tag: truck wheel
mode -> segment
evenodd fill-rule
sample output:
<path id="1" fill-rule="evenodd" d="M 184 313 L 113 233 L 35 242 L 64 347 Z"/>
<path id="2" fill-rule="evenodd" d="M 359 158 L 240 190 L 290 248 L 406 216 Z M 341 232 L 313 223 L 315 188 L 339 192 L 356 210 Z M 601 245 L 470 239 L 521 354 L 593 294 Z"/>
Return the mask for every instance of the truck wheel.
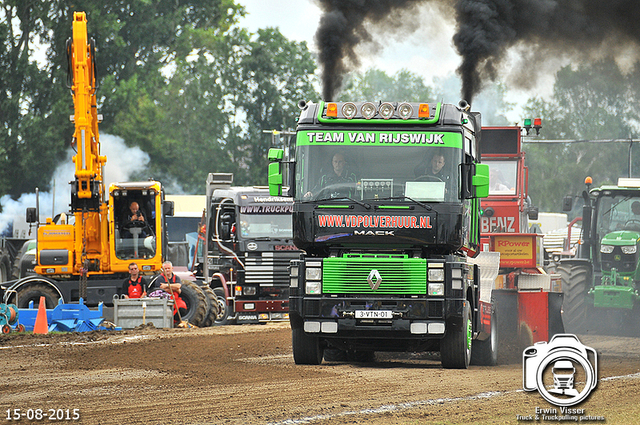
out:
<path id="1" fill-rule="evenodd" d="M 207 312 L 202 326 L 207 327 L 212 326 L 218 314 L 219 307 L 218 304 L 217 297 L 213 289 L 206 285 L 203 285 L 199 287 L 204 293 L 207 304 Z"/>
<path id="2" fill-rule="evenodd" d="M 590 268 L 581 265 L 563 264 L 561 262 L 556 271 L 561 275 L 562 285 L 562 290 L 564 294 L 563 307 L 563 320 L 565 332 L 574 334 L 586 332 L 587 322 L 588 305 L 587 294 L 591 285 L 590 278 Z"/>
<path id="3" fill-rule="evenodd" d="M 187 313 L 182 316 L 181 319 L 194 325 L 200 327 L 204 321 L 206 313 L 207 303 L 205 296 L 201 289 L 193 282 L 186 280 L 182 280 L 182 283 L 180 297 L 184 300 L 187 306 Z"/>
<path id="4" fill-rule="evenodd" d="M 494 301 L 492 308 L 491 317 L 490 334 L 488 338 L 484 340 L 473 340 L 472 345 L 472 349 L 471 364 L 486 366 L 493 366 L 497 364 L 498 356 L 498 330 L 496 309 Z"/>
<path id="5" fill-rule="evenodd" d="M 472 321 L 471 310 L 469 302 L 465 300 L 464 304 L 462 316 L 463 321 L 460 329 L 452 329 L 450 326 L 441 342 L 440 350 L 442 367 L 450 369 L 467 369 L 470 363 L 472 347 Z"/>
<path id="6" fill-rule="evenodd" d="M 323 357 L 325 361 L 336 362 L 344 362 L 348 361 L 347 352 L 348 351 L 335 348 L 326 348 L 323 353 Z"/>
<path id="7" fill-rule="evenodd" d="M 0 283 L 6 282 L 7 281 L 11 279 L 12 269 L 10 264 L 10 260 L 8 254 L 5 254 L 0 256 Z"/>
<path id="8" fill-rule="evenodd" d="M 218 312 L 216 317 L 213 323 L 217 326 L 235 324 L 235 319 L 230 318 L 231 311 L 231 307 L 227 303 L 225 296 L 224 289 L 219 287 L 212 289 L 216 295 L 218 304 Z"/>
<path id="9" fill-rule="evenodd" d="M 292 329 L 292 343 L 294 360 L 296 364 L 303 365 L 320 365 L 322 362 L 324 351 L 320 344 L 319 338 L 317 337 L 310 336 L 305 333 L 303 328 Z"/>
<path id="10" fill-rule="evenodd" d="M 45 304 L 47 309 L 53 309 L 58 305 L 59 295 L 52 287 L 45 283 L 34 283 L 32 284 L 28 284 L 17 290 L 17 300 L 16 305 L 20 308 L 28 308 L 30 300 L 34 302 L 34 308 L 39 307 L 40 299 L 41 295 L 45 297 Z"/>

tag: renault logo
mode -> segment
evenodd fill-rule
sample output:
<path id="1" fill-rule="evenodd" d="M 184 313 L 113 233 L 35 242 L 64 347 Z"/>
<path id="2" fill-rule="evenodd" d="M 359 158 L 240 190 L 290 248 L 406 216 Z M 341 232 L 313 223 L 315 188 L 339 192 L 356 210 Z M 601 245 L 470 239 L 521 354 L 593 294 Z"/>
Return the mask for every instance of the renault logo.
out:
<path id="1" fill-rule="evenodd" d="M 373 269 L 369 274 L 367 280 L 372 290 L 374 290 L 374 291 L 378 289 L 382 281 L 382 279 L 378 271 L 378 270 Z"/>

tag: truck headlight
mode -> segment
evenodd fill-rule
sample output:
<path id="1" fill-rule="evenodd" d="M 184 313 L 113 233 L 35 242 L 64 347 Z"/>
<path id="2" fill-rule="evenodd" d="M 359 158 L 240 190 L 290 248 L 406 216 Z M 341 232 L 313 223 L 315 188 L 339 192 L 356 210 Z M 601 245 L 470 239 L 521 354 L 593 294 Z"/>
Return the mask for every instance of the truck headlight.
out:
<path id="1" fill-rule="evenodd" d="M 307 281 L 306 284 L 306 291 L 305 289 L 306 294 L 321 294 L 321 282 L 319 281 Z"/>
<path id="2" fill-rule="evenodd" d="M 621 249 L 624 254 L 635 254 L 637 250 L 637 248 L 634 244 L 633 246 L 622 246 Z"/>
<path id="3" fill-rule="evenodd" d="M 428 286 L 428 295 L 433 296 L 444 296 L 444 283 L 429 283 Z"/>
<path id="4" fill-rule="evenodd" d="M 249 296 L 255 296 L 256 294 L 256 287 L 252 287 L 248 286 L 250 287 L 244 287 L 243 290 L 243 294 Z"/>
<path id="5" fill-rule="evenodd" d="M 609 254 L 613 252 L 614 248 L 614 246 L 610 245 L 601 245 L 600 250 L 601 253 L 605 254 Z"/>
<path id="6" fill-rule="evenodd" d="M 306 280 L 320 280 L 321 278 L 321 268 L 317 268 L 307 267 L 306 270 Z"/>
<path id="7" fill-rule="evenodd" d="M 428 269 L 428 280 L 432 282 L 444 282 L 445 278 L 445 272 L 443 268 L 432 268 Z"/>

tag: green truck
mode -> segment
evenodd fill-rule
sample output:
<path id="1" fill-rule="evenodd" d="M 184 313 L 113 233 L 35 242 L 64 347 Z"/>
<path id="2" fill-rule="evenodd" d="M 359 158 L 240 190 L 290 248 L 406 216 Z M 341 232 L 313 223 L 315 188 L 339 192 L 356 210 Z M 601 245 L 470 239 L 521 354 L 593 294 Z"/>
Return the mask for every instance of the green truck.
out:
<path id="1" fill-rule="evenodd" d="M 576 257 L 561 260 L 556 269 L 562 278 L 562 287 L 564 294 L 563 319 L 567 332 L 576 333 L 586 333 L 590 332 L 614 334 L 637 334 L 640 329 L 640 252 L 640 178 L 620 178 L 617 185 L 606 185 L 582 192 L 584 202 L 582 213 L 582 237 Z M 565 197 L 563 209 L 569 212 L 572 208 L 572 197 Z"/>
<path id="2" fill-rule="evenodd" d="M 373 361 L 376 351 L 440 351 L 443 366 L 449 368 L 467 368 L 472 358 L 479 363 L 493 364 L 496 358 L 495 312 L 490 301 L 491 283 L 482 297 L 479 265 L 472 260 L 479 250 L 480 234 L 480 198 L 488 196 L 489 170 L 485 164 L 479 164 L 481 123 L 479 113 L 471 112 L 463 100 L 459 105 L 433 103 L 359 102 L 301 102 L 295 146 L 270 149 L 269 182 L 271 195 L 278 196 L 284 192 L 293 197 L 293 241 L 304 253 L 290 265 L 290 319 L 294 359 L 297 364 L 320 364 L 323 359 L 346 358 L 355 361 Z"/>

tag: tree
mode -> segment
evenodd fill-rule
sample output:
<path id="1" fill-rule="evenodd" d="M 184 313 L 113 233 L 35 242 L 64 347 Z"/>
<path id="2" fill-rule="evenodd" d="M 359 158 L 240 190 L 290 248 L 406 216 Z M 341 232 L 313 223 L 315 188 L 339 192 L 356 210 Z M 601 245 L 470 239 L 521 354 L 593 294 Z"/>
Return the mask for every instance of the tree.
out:
<path id="1" fill-rule="evenodd" d="M 339 94 L 338 99 L 341 101 L 362 101 L 366 100 L 375 101 L 407 101 L 411 102 L 428 101 L 434 99 L 434 94 L 432 88 L 426 85 L 421 77 L 405 69 L 398 71 L 395 75 L 390 76 L 382 70 L 374 69 L 370 69 L 362 73 L 355 73 L 351 75 Z"/>
<path id="2" fill-rule="evenodd" d="M 96 40 L 99 108 L 104 120 L 101 126 L 101 133 L 112 133 L 116 126 L 115 117 L 124 114 L 150 113 L 156 94 L 164 90 L 166 82 L 163 73 L 177 58 L 185 58 L 191 51 L 191 44 L 203 33 L 224 33 L 234 24 L 244 9 L 232 0 L 188 0 L 177 2 L 167 2 L 159 0 L 117 0 L 105 2 L 100 0 L 42 2 L 17 0 L 5 0 L 0 9 L 0 40 L 3 48 L 0 52 L 0 106 L 2 123 L 0 130 L 0 196 L 8 193 L 15 197 L 24 192 L 32 192 L 36 186 L 47 191 L 52 172 L 64 156 L 74 130 L 68 118 L 73 112 L 73 103 L 66 86 L 66 41 L 71 35 L 73 11 L 87 12 L 89 36 Z M 46 57 L 37 61 L 34 48 L 36 41 Z M 155 110 L 153 114 L 161 117 L 165 111 Z M 127 142 L 137 144 L 134 139 Z M 142 105 L 143 111 L 136 110 Z"/>
<path id="3" fill-rule="evenodd" d="M 552 97 L 548 102 L 538 98 L 532 99 L 524 110 L 530 116 L 539 116 L 543 118 L 543 126 L 541 138 L 557 140 L 562 139 L 591 140 L 604 139 L 624 139 L 633 137 L 637 131 L 633 124 L 639 122 L 638 112 L 631 107 L 634 103 L 634 94 L 631 88 L 638 85 L 632 80 L 632 74 L 624 75 L 612 59 L 607 59 L 591 65 L 583 65 L 575 69 L 568 66 L 561 69 L 557 74 Z M 578 195 L 584 188 L 584 178 L 591 175 L 595 185 L 616 183 L 618 178 L 627 176 L 628 165 L 628 143 L 616 143 L 598 144 L 585 142 L 561 144 L 526 143 L 525 147 L 530 174 L 530 195 L 542 211 L 560 211 L 562 199 L 565 195 Z"/>
<path id="4" fill-rule="evenodd" d="M 202 193 L 207 174 L 211 172 L 234 172 L 234 183 L 242 185 L 266 184 L 267 166 L 267 153 L 271 140 L 261 130 L 294 127 L 298 100 L 317 97 L 313 84 L 315 65 L 306 44 L 289 41 L 276 29 L 264 29 L 253 35 L 242 29 L 235 28 L 225 34 L 201 32 L 194 42 L 190 55 L 175 61 L 175 68 L 163 90 L 157 92 L 152 102 L 146 95 L 139 100 L 137 111 L 121 113 L 118 118 L 117 132 L 129 140 L 137 140 L 151 158 L 150 174 L 175 179 L 185 192 Z"/>

